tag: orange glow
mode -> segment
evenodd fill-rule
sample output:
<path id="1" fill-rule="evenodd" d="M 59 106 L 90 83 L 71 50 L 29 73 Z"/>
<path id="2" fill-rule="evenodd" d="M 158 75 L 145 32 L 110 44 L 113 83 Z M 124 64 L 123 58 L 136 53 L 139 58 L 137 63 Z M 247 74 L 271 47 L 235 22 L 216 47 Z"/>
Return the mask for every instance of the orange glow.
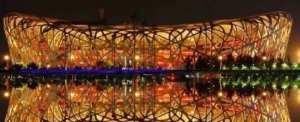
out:
<path id="1" fill-rule="evenodd" d="M 263 60 L 266 60 L 268 58 L 265 56 L 263 56 Z"/>
<path id="2" fill-rule="evenodd" d="M 5 55 L 4 58 L 5 60 L 9 60 L 9 56 L 7 55 Z"/>
<path id="3" fill-rule="evenodd" d="M 219 97 L 223 96 L 223 94 L 224 93 L 220 92 L 218 94 Z"/>
<path id="4" fill-rule="evenodd" d="M 9 97 L 10 95 L 8 91 L 4 92 L 4 97 Z"/>
<path id="5" fill-rule="evenodd" d="M 74 55 L 70 55 L 72 56 L 70 57 L 72 60 L 75 59 Z"/>
<path id="6" fill-rule="evenodd" d="M 221 60 L 224 58 L 222 56 L 218 56 L 218 59 Z"/>

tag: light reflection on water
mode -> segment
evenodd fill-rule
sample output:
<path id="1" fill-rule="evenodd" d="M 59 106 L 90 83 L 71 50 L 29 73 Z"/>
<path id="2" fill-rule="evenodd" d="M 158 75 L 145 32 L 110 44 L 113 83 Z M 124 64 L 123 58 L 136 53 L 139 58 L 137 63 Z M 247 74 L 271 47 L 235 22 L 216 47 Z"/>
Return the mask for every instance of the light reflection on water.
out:
<path id="1" fill-rule="evenodd" d="M 288 109 L 290 114 L 291 122 L 300 122 L 300 94 L 300 90 L 291 90 L 290 95 L 286 97 L 287 99 Z M 0 108 L 3 108 L 1 109 L 0 110 L 0 121 L 3 120 L 4 122 L 9 102 L 9 99 L 4 97 L 3 94 L 6 91 L 4 90 L 0 90 Z"/>
<path id="2" fill-rule="evenodd" d="M 290 117 L 292 122 L 300 122 L 300 116 L 299 118 L 300 108 L 300 90 L 291 90 L 291 93 L 289 97 L 287 97 L 288 109 L 289 109 Z M 3 108 L 1 109 L 0 110 L 0 121 L 4 121 L 5 119 L 5 115 L 7 111 L 9 100 L 7 98 L 3 97 L 3 96 L 1 93 L 0 97 L 0 108 Z M 0 92 L 3 93 L 5 92 L 4 90 L 0 90 Z"/>
<path id="3" fill-rule="evenodd" d="M 291 92 L 290 96 L 287 97 L 287 102 L 288 108 L 290 115 L 291 121 L 294 122 L 300 122 L 300 116 L 299 118 L 300 114 L 299 115 L 300 111 L 300 90 L 291 90 Z"/>

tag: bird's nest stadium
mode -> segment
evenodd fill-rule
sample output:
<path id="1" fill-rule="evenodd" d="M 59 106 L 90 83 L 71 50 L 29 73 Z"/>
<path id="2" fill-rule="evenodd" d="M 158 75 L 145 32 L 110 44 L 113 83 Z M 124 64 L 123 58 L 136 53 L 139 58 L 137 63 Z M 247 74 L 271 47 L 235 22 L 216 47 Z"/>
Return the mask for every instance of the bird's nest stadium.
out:
<path id="1" fill-rule="evenodd" d="M 41 66 L 47 66 L 47 65 L 64 67 L 75 66 L 90 67 L 95 66 L 97 61 L 111 62 L 113 65 L 120 64 L 125 66 L 135 62 L 145 67 L 149 66 L 160 67 L 164 69 L 181 69 L 184 64 L 184 59 L 188 56 L 192 57 L 203 56 L 212 56 L 231 54 L 234 56 L 243 55 L 271 55 L 275 57 L 284 57 L 288 42 L 292 24 L 292 18 L 290 14 L 283 12 L 276 12 L 255 16 L 237 19 L 222 20 L 209 22 L 188 24 L 170 25 L 160 25 L 151 27 L 147 26 L 142 26 L 137 24 L 133 25 L 126 24 L 113 26 L 109 25 L 102 25 L 95 23 L 91 23 L 73 22 L 19 14 L 13 13 L 4 17 L 4 28 L 13 64 L 19 62 L 26 64 L 33 62 Z"/>
<path id="2" fill-rule="evenodd" d="M 159 83 L 163 74 L 131 74 L 130 78 L 127 74 L 74 74 L 70 73 L 65 75 L 51 74 L 14 74 L 6 78 L 6 84 L 11 83 L 14 87 L 10 93 L 4 95 L 10 95 L 10 101 L 5 121 L 13 122 L 26 121 L 43 121 L 47 122 L 70 121 L 201 121 L 215 122 L 220 121 L 268 121 L 289 122 L 290 120 L 285 98 L 285 93 L 279 92 L 266 92 L 266 88 L 257 86 L 260 80 L 256 80 L 250 86 L 250 80 L 253 76 L 263 78 L 270 75 L 267 71 L 263 71 L 265 75 L 251 74 L 251 78 L 246 74 L 237 74 L 244 77 L 241 86 L 226 86 L 231 93 L 225 91 L 222 83 L 223 75 L 202 72 L 192 73 L 185 77 L 188 82 L 167 82 Z M 183 69 L 186 57 L 193 57 L 196 61 L 198 56 L 214 57 L 230 54 L 234 56 L 245 55 L 259 55 L 279 57 L 285 57 L 287 46 L 292 25 L 292 16 L 285 12 L 275 12 L 238 19 L 232 19 L 190 24 L 147 26 L 143 26 L 139 24 L 103 25 L 96 23 L 75 22 L 11 13 L 4 17 L 4 28 L 9 48 L 12 63 L 22 63 L 27 64 L 33 62 L 41 66 L 53 66 L 70 67 L 74 66 L 91 67 L 97 65 L 98 61 L 110 62 L 114 65 L 121 64 L 125 67 L 132 64 L 159 67 L 173 71 Z M 274 91 L 278 82 L 265 81 L 265 85 Z M 288 76 L 278 75 L 284 85 L 289 84 Z M 181 74 L 169 74 L 171 80 Z M 251 91 L 249 95 L 237 94 L 238 89 L 240 93 Z M 255 96 L 253 90 L 262 91 Z M 240 78 L 233 81 L 240 82 Z M 186 83 L 192 83 L 191 87 Z"/>

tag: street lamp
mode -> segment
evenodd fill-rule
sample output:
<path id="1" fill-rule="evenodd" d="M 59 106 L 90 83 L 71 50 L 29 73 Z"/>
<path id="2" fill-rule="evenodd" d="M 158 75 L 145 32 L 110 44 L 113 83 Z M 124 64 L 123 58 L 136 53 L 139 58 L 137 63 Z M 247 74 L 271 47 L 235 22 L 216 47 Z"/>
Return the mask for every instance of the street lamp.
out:
<path id="1" fill-rule="evenodd" d="M 218 58 L 221 62 L 223 58 L 222 56 L 218 56 Z"/>
<path id="2" fill-rule="evenodd" d="M 218 58 L 220 61 L 220 70 L 222 70 L 222 61 L 223 57 L 221 56 L 222 55 L 218 56 Z M 222 90 L 222 79 L 220 77 L 219 81 L 220 85 L 220 89 Z M 221 91 L 218 95 L 221 97 L 223 95 Z"/>
<path id="3" fill-rule="evenodd" d="M 9 60 L 9 56 L 7 55 L 5 55 L 4 58 L 5 60 Z"/>
<path id="4" fill-rule="evenodd" d="M 70 56 L 71 62 L 70 66 L 71 64 L 71 69 L 73 69 L 73 59 L 75 59 L 75 56 L 73 55 Z"/>
<path id="5" fill-rule="evenodd" d="M 219 97 L 222 97 L 223 95 L 222 91 L 221 93 L 220 91 L 218 94 Z"/>
<path id="6" fill-rule="evenodd" d="M 223 57 L 222 56 L 218 56 L 218 58 L 220 61 L 220 70 L 222 70 L 222 61 Z"/>
<path id="7" fill-rule="evenodd" d="M 8 91 L 4 92 L 4 97 L 9 97 L 10 95 Z"/>
<path id="8" fill-rule="evenodd" d="M 267 58 L 266 56 L 263 56 L 263 57 L 264 62 Z"/>
<path id="9" fill-rule="evenodd" d="M 137 54 L 135 57 L 135 62 L 134 60 L 135 65 L 134 63 L 134 69 L 137 70 L 138 68 L 138 63 L 140 62 L 137 62 L 141 59 L 140 58 Z"/>
<path id="10" fill-rule="evenodd" d="M 267 58 L 266 56 L 265 56 L 263 56 L 262 60 L 263 58 L 263 60 L 264 66 Z"/>
<path id="11" fill-rule="evenodd" d="M 9 65 L 8 62 L 10 58 L 9 55 L 5 55 L 4 58 L 5 61 L 6 59 L 6 64 L 7 62 L 5 69 L 8 70 L 9 69 Z"/>
<path id="12" fill-rule="evenodd" d="M 266 96 L 268 94 L 265 92 L 263 92 L 263 96 Z"/>

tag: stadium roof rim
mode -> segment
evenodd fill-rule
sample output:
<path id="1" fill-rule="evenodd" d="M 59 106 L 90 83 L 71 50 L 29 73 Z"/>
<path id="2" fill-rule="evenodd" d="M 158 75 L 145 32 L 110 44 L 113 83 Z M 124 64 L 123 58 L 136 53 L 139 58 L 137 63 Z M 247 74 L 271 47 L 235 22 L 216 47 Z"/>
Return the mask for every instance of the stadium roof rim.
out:
<path id="1" fill-rule="evenodd" d="M 24 19 L 28 20 L 32 22 L 43 23 L 53 26 L 57 28 L 67 28 L 69 27 L 83 29 L 89 29 L 87 28 L 82 26 L 91 26 L 98 30 L 113 29 L 131 29 L 134 27 L 130 24 L 112 25 L 104 25 L 99 22 L 77 22 L 65 20 L 55 19 L 45 17 L 41 17 L 23 14 L 13 12 L 4 16 L 3 20 L 7 19 L 10 20 L 19 18 L 24 20 Z M 269 19 L 266 21 L 270 21 L 270 18 L 275 17 L 281 17 L 285 18 L 289 21 L 293 21 L 291 14 L 287 12 L 283 11 L 276 11 L 278 12 L 273 12 L 262 14 L 234 19 L 225 19 L 212 21 L 195 23 L 183 24 L 166 25 L 146 26 L 140 26 L 145 29 L 160 28 L 168 28 L 189 29 L 215 25 L 224 24 L 229 24 L 233 22 L 237 22 L 244 21 L 253 22 L 262 21 L 262 19 Z M 135 25 L 138 26 L 140 25 Z"/>

